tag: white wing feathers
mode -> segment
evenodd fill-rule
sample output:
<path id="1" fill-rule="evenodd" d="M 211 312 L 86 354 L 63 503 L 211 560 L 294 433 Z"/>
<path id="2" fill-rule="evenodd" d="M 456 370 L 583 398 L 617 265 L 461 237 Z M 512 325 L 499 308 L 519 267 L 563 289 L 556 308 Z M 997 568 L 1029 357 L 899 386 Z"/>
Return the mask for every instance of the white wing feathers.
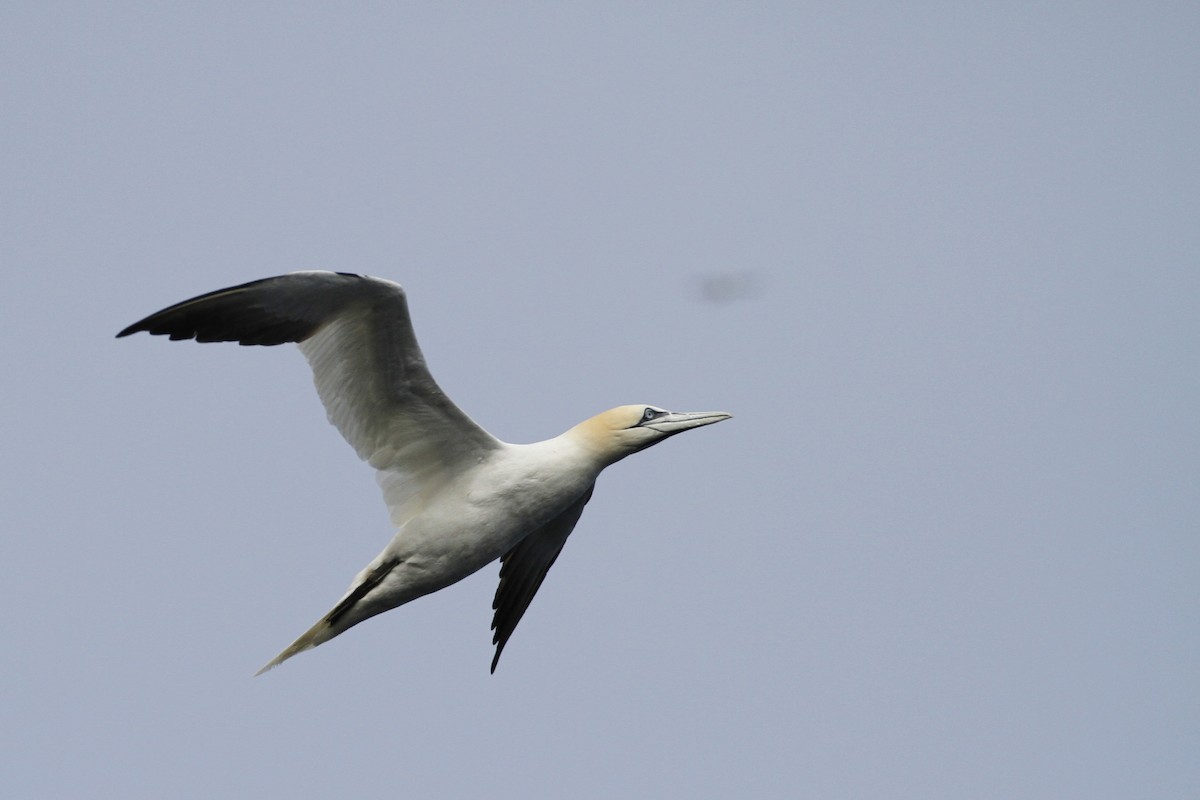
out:
<path id="1" fill-rule="evenodd" d="M 316 388 L 331 421 L 360 456 L 379 471 L 378 478 L 395 525 L 401 525 L 420 509 L 419 498 L 435 489 L 460 463 L 473 462 L 501 444 L 476 424 L 441 391 L 427 369 L 414 334 L 403 289 L 399 284 L 376 278 L 332 272 L 297 272 L 203 295 L 170 307 L 124 329 L 119 337 L 143 330 L 175 339 L 195 338 L 199 341 L 237 341 L 242 344 L 272 345 L 296 341 L 312 367 Z"/>

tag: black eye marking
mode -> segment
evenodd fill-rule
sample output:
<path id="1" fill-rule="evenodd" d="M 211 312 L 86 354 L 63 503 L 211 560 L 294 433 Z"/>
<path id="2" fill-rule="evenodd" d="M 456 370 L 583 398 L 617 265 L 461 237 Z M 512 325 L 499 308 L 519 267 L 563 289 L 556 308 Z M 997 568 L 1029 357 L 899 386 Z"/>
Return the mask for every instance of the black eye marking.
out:
<path id="1" fill-rule="evenodd" d="M 660 411 L 647 407 L 644 411 L 638 425 L 642 425 L 665 415 L 670 412 Z"/>

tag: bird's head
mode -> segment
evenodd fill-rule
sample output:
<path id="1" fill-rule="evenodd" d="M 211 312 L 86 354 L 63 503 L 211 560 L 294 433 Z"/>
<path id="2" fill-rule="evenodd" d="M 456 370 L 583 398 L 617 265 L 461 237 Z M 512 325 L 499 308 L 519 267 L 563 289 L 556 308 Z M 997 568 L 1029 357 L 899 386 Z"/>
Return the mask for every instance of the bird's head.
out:
<path id="1" fill-rule="evenodd" d="M 641 404 L 622 406 L 608 410 L 581 423 L 571 432 L 582 440 L 588 448 L 597 453 L 607 465 L 684 431 L 729 419 L 733 415 L 723 412 L 671 412 L 655 406 Z"/>

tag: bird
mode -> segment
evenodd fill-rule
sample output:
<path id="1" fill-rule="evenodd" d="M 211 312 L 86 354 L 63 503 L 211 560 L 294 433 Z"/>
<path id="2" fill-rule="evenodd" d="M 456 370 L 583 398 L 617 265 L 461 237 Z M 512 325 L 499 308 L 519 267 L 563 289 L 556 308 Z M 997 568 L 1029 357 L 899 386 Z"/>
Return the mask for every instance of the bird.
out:
<path id="1" fill-rule="evenodd" d="M 365 462 L 375 470 L 395 531 L 387 546 L 360 571 L 330 611 L 255 674 L 260 674 L 337 636 L 365 620 L 446 587 L 500 559 L 499 584 L 493 600 L 491 673 L 495 672 L 500 656 L 588 503 L 600 472 L 618 461 L 677 434 L 731 418 L 726 412 L 672 412 L 651 404 L 624 405 L 604 411 L 547 440 L 529 444 L 508 444 L 491 435 L 458 408 L 433 379 L 417 342 L 402 285 L 386 279 L 343 272 L 298 271 L 214 291 L 174 304 L 122 329 L 117 338 L 143 331 L 172 339 L 268 346 L 296 343 L 312 369 L 316 389 L 331 422 Z"/>

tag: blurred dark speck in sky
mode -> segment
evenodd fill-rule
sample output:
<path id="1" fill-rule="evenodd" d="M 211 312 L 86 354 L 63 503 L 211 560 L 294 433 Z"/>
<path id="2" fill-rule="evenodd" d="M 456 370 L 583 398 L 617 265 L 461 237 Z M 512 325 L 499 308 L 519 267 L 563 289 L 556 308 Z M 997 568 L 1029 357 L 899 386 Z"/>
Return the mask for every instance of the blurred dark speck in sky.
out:
<path id="1" fill-rule="evenodd" d="M 705 302 L 720 305 L 751 299 L 759 294 L 761 286 L 760 276 L 752 271 L 741 271 L 710 274 L 700 277 L 698 283 L 698 297 Z"/>

